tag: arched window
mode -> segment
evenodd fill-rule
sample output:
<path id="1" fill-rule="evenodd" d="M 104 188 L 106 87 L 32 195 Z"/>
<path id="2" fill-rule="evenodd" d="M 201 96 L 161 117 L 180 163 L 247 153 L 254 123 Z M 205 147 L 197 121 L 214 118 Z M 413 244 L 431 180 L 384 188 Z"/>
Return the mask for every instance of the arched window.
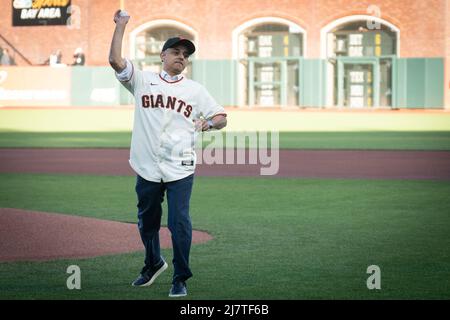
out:
<path id="1" fill-rule="evenodd" d="M 278 57 L 301 56 L 303 55 L 302 49 L 303 35 L 301 32 L 292 32 L 289 27 L 289 26 L 277 23 L 268 23 L 266 24 L 257 25 L 243 31 L 242 35 L 245 40 L 244 56 L 249 57 Z"/>
<path id="2" fill-rule="evenodd" d="M 328 57 L 345 56 L 353 57 L 376 56 L 388 56 L 395 55 L 397 46 L 396 43 L 396 32 L 389 27 L 383 24 L 381 24 L 375 28 L 365 20 L 356 21 L 345 23 L 334 28 L 327 33 Z"/>
<path id="3" fill-rule="evenodd" d="M 240 61 L 239 70 L 239 100 L 241 105 L 277 106 L 282 105 L 299 105 L 299 58 L 304 55 L 304 30 L 297 25 L 289 21 L 278 18 L 260 18 L 245 23 L 233 31 L 235 56 Z"/>
<path id="4" fill-rule="evenodd" d="M 350 16 L 338 20 L 331 23 L 322 30 L 322 54 L 328 61 L 327 73 L 328 77 L 328 105 L 357 108 L 370 107 L 391 107 L 393 100 L 393 86 L 392 82 L 393 66 L 393 57 L 398 56 L 399 38 L 399 30 L 391 24 L 379 18 L 371 16 Z"/>
<path id="5" fill-rule="evenodd" d="M 161 72 L 161 63 L 160 54 L 165 41 L 169 38 L 179 36 L 195 42 L 195 35 L 192 29 L 177 22 L 168 20 L 161 20 L 159 21 L 154 21 L 143 25 L 137 28 L 130 34 L 131 40 L 130 42 L 131 46 L 130 50 L 132 59 L 143 69 L 157 72 Z M 184 73 L 190 76 L 191 72 L 191 66 L 190 62 L 184 72 Z"/>

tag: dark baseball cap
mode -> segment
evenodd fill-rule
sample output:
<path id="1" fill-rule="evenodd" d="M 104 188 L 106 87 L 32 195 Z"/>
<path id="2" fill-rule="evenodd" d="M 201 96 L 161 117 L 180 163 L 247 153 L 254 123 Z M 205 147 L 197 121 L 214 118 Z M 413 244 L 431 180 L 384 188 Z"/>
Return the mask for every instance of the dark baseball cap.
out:
<path id="1" fill-rule="evenodd" d="M 190 55 L 192 55 L 195 51 L 195 45 L 189 40 L 184 38 L 178 37 L 171 37 L 173 38 L 169 38 L 165 43 L 162 49 L 162 51 L 165 51 L 166 49 L 175 47 L 177 45 L 183 45 L 187 48 L 189 56 Z"/>

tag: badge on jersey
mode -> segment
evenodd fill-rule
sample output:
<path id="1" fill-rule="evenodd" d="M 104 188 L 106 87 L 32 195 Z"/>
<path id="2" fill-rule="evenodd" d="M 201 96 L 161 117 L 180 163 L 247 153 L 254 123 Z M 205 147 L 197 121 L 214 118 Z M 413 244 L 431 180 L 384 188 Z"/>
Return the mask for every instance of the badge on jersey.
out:
<path id="1" fill-rule="evenodd" d="M 188 160 L 190 161 L 183 160 L 181 163 L 182 166 L 192 166 L 194 165 L 194 161 L 192 160 Z"/>

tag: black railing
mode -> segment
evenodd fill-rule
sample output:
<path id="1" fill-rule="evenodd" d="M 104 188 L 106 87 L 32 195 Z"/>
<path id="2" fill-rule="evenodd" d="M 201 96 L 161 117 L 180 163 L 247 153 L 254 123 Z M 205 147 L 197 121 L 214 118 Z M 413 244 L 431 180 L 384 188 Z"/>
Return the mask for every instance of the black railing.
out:
<path id="1" fill-rule="evenodd" d="M 15 53 L 21 57 L 24 61 L 30 65 L 33 65 L 30 60 L 29 60 L 12 44 L 2 35 L 0 33 L 0 39 L 2 39 Z"/>

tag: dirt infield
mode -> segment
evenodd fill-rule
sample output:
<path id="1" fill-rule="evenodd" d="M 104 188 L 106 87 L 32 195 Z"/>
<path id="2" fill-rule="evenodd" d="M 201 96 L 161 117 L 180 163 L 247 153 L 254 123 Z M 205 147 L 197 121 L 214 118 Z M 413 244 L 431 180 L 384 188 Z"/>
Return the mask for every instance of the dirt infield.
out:
<path id="1" fill-rule="evenodd" d="M 116 254 L 144 250 L 136 224 L 132 224 L 75 216 L 6 208 L 0 208 L 0 262 L 13 261 L 40 261 L 67 258 L 84 258 L 112 254 Z M 171 243 L 170 231 L 166 228 L 160 228 L 160 243 L 162 248 L 171 248 Z M 193 231 L 193 243 L 200 243 L 213 239 L 210 235 L 204 232 Z"/>
<path id="2" fill-rule="evenodd" d="M 392 179 L 417 179 L 450 180 L 450 152 L 442 151 L 348 151 L 314 150 L 280 150 L 277 177 L 332 178 Z M 57 173 L 80 174 L 109 175 L 135 175 L 128 163 L 129 149 L 0 149 L 0 173 Z M 213 165 L 199 164 L 196 171 L 197 176 L 259 176 L 261 167 L 269 167 L 257 164 L 217 164 Z"/>

